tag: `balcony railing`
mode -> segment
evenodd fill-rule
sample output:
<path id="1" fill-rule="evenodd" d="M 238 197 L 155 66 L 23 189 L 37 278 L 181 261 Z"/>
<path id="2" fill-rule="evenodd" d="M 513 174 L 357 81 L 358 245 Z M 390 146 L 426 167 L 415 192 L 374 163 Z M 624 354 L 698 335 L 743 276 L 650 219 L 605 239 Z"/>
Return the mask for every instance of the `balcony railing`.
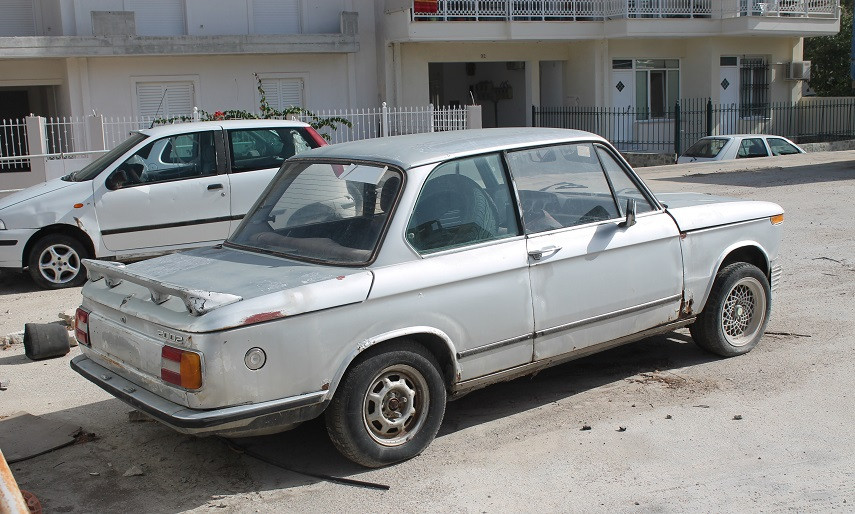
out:
<path id="1" fill-rule="evenodd" d="M 838 0 L 529 0 L 433 0 L 421 1 L 415 0 L 412 12 L 414 21 L 600 21 L 606 19 L 647 18 L 725 18 L 743 16 L 835 17 L 839 16 Z"/>

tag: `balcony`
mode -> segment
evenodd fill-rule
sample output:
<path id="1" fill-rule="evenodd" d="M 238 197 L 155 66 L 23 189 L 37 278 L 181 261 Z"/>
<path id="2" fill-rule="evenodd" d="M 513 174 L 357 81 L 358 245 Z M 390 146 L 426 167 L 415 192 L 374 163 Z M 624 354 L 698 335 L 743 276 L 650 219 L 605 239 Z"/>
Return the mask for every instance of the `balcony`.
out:
<path id="1" fill-rule="evenodd" d="M 393 41 L 405 42 L 474 41 L 569 41 L 591 39 L 639 37 L 645 38 L 733 36 L 758 35 L 799 37 L 836 34 L 839 29 L 839 0 L 435 0 L 396 3 L 407 13 L 390 11 L 387 20 L 388 33 Z"/>
<path id="2" fill-rule="evenodd" d="M 682 0 L 437 0 L 437 1 L 413 1 L 412 21 L 501 21 L 505 22 L 526 21 L 599 21 L 615 19 L 654 18 L 723 18 L 749 16 L 820 18 L 839 18 L 838 0 Z"/>

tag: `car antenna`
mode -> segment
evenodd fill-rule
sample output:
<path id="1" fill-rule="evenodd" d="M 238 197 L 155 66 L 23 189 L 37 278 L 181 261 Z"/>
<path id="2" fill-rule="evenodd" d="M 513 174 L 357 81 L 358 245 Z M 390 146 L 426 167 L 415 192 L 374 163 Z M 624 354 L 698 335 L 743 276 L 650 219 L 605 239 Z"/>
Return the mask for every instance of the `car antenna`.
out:
<path id="1" fill-rule="evenodd" d="M 161 108 L 166 95 L 168 91 L 168 89 L 164 89 L 164 91 L 159 104 L 158 109 L 157 109 L 153 118 L 150 127 L 149 125 L 149 129 L 153 128 L 154 125 Z"/>

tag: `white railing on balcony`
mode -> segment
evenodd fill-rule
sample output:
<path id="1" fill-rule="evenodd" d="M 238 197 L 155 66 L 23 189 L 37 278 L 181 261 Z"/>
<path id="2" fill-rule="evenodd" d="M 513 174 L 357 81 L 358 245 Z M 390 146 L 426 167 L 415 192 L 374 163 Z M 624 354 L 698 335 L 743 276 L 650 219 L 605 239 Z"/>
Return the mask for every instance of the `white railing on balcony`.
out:
<path id="1" fill-rule="evenodd" d="M 835 17 L 839 16 L 838 0 L 439 0 L 435 1 L 415 1 L 412 13 L 413 21 L 595 21 L 607 19 L 636 18 L 722 18 L 746 16 Z"/>
<path id="2" fill-rule="evenodd" d="M 839 17 L 839 5 L 838 0 L 736 0 L 738 4 L 738 16 L 770 16 L 793 17 Z"/>

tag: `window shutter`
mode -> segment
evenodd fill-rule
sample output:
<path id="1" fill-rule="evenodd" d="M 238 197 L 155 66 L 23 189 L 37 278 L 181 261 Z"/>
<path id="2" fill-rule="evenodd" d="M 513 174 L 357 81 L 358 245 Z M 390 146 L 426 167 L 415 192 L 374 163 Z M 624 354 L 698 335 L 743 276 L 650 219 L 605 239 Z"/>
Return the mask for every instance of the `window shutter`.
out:
<path id="1" fill-rule="evenodd" d="M 265 96 L 271 108 L 278 110 L 282 110 L 294 106 L 303 107 L 303 83 L 302 79 L 261 79 L 261 85 L 265 92 Z"/>
<path id="2" fill-rule="evenodd" d="M 137 83 L 138 115 L 142 118 L 169 118 L 183 116 L 192 117 L 195 100 L 194 95 L 194 87 L 192 82 L 164 82 L 162 83 Z"/>
<path id="3" fill-rule="evenodd" d="M 0 36 L 35 36 L 35 26 L 33 6 L 32 0 L 3 0 L 0 10 Z"/>
<path id="4" fill-rule="evenodd" d="M 254 32 L 257 34 L 296 34 L 300 33 L 301 20 L 299 4 L 299 0 L 252 0 Z"/>
<path id="5" fill-rule="evenodd" d="M 147 36 L 158 36 L 181 35 L 186 34 L 186 25 L 184 0 L 129 0 L 129 9 L 135 12 L 135 22 L 137 34 Z"/>

